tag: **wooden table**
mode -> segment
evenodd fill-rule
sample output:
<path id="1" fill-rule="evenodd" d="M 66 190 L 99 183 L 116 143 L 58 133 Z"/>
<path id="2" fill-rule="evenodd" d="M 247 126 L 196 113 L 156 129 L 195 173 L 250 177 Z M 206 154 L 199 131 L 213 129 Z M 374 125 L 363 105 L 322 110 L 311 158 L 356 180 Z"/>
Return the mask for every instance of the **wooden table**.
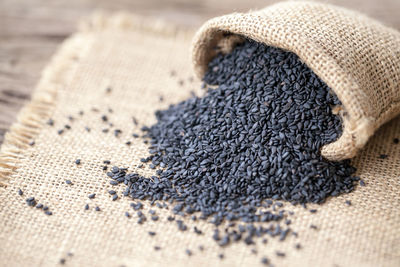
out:
<path id="1" fill-rule="evenodd" d="M 24 103 L 28 101 L 42 70 L 59 44 L 75 30 L 76 22 L 81 18 L 90 14 L 97 9 L 113 11 L 124 10 L 147 16 L 160 18 L 189 27 L 196 27 L 211 17 L 235 11 L 241 12 L 262 7 L 278 1 L 274 0 L 64 0 L 0 0 L 0 144 L 2 143 L 4 135 L 10 124 L 14 121 L 19 110 Z M 400 30 L 400 0 L 324 0 L 328 2 L 356 9 L 380 20 Z"/>

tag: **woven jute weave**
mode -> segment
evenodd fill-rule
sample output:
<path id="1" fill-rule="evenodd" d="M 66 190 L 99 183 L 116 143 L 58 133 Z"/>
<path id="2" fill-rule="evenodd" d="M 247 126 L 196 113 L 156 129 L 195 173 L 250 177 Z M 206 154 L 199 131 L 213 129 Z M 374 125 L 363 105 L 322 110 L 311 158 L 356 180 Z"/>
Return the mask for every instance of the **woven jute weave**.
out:
<path id="1" fill-rule="evenodd" d="M 344 108 L 340 113 L 344 123 L 344 130 L 342 135 L 337 141 L 322 147 L 322 155 L 331 160 L 338 160 L 355 157 L 357 151 L 364 146 L 373 132 L 384 123 L 396 116 L 400 111 L 400 32 L 385 26 L 374 20 L 356 12 L 333 6 L 314 2 L 296 2 L 279 3 L 261 10 L 244 14 L 236 13 L 212 19 L 203 25 L 194 38 L 192 53 L 194 66 L 199 77 L 203 75 L 208 63 L 220 50 L 215 48 L 221 47 L 228 51 L 238 40 L 227 35 L 227 33 L 237 34 L 273 46 L 288 50 L 297 54 L 329 87 L 333 89 L 342 103 Z"/>
<path id="2" fill-rule="evenodd" d="M 98 15 L 89 19 L 76 34 L 66 40 L 44 71 L 31 102 L 25 106 L 7 135 L 0 154 L 0 178 L 4 185 L 0 190 L 0 266 L 55 266 L 64 257 L 68 266 L 258 266 L 262 256 L 266 256 L 277 266 L 398 266 L 400 262 L 400 177 L 400 145 L 393 145 L 393 138 L 400 136 L 400 118 L 396 118 L 381 128 L 352 162 L 358 169 L 358 175 L 367 182 L 365 187 L 357 187 L 353 193 L 330 199 L 324 205 L 309 205 L 319 211 L 315 214 L 296 206 L 285 204 L 285 209 L 294 211 L 291 228 L 299 234 L 298 238 L 291 235 L 283 242 L 270 238 L 266 245 L 257 240 L 257 255 L 252 255 L 250 247 L 238 242 L 222 250 L 211 238 L 212 224 L 184 219 L 190 230 L 178 232 L 176 224 L 167 222 L 170 211 L 156 209 L 160 217 L 158 222 L 149 221 L 142 225 L 136 224 L 137 218 L 130 206 L 129 197 L 113 201 L 107 191 L 112 188 L 102 168 L 104 160 L 111 160 L 113 165 L 126 167 L 146 175 L 153 175 L 153 169 L 135 169 L 141 158 L 148 155 L 146 146 L 140 139 L 131 139 L 131 133 L 139 131 L 140 127 L 155 122 L 154 111 L 190 97 L 192 90 L 200 95 L 200 81 L 191 79 L 192 74 L 189 53 L 193 32 L 127 15 L 113 15 Z M 54 215 L 48 216 L 41 211 L 26 205 L 25 198 L 33 196 L 41 203 L 48 205 Z M 115 127 L 123 131 L 117 139 L 111 131 L 103 134 L 102 129 L 109 127 L 100 118 L 105 113 Z M 69 123 L 72 128 L 59 136 L 56 132 Z M 199 236 L 193 233 L 194 224 L 206 234 Z M 275 250 L 286 252 L 285 259 L 275 256 Z M 56 122 L 53 127 L 45 124 L 50 117 Z M 300 251 L 293 248 L 298 241 L 304 246 Z M 185 253 L 186 247 L 194 252 L 190 258 Z M 132 115 L 140 122 L 137 127 L 132 122 Z M 126 210 L 134 215 L 129 219 L 124 216 Z M 94 200 L 87 199 L 92 192 L 97 194 Z M 204 253 L 196 249 L 200 244 L 205 247 Z M 378 158 L 381 152 L 389 156 L 385 159 Z M 18 196 L 18 187 L 24 191 L 24 196 Z M 148 236 L 148 231 L 158 232 L 154 237 Z M 219 252 L 225 254 L 223 261 L 218 258 Z M 78 158 L 82 159 L 80 166 L 73 162 Z M 119 196 L 124 189 L 121 185 L 117 189 Z M 85 203 L 90 204 L 90 210 L 84 211 Z M 353 204 L 347 207 L 344 200 L 350 200 Z M 70 114 L 76 119 L 72 122 L 67 119 Z M 72 185 L 64 184 L 66 179 L 72 180 Z M 317 225 L 318 230 L 310 229 L 311 224 Z M 150 206 L 145 202 L 145 215 Z M 124 143 L 129 140 L 133 142 L 129 147 Z M 101 211 L 95 212 L 94 206 L 99 206 Z M 156 245 L 161 247 L 160 251 L 153 250 Z M 31 140 L 35 140 L 35 145 L 29 146 Z M 106 87 L 113 89 L 107 94 Z M 164 97 L 164 102 L 159 101 L 160 96 Z M 108 108 L 112 108 L 114 113 L 109 113 Z M 84 115 L 77 114 L 83 109 Z M 91 127 L 88 133 L 85 126 Z"/>

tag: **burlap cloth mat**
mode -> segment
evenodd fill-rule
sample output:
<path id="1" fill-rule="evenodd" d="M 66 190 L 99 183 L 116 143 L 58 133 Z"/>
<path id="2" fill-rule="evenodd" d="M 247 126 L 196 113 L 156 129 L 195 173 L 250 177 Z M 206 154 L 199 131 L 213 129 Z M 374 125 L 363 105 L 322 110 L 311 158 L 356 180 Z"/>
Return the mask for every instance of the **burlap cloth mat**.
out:
<path id="1" fill-rule="evenodd" d="M 242 243 L 232 245 L 225 249 L 220 248 L 211 238 L 212 225 L 202 222 L 195 222 L 185 219 L 191 231 L 179 232 L 175 223 L 168 223 L 166 218 L 170 213 L 166 210 L 157 211 L 160 215 L 160 222 L 149 221 L 141 226 L 136 223 L 136 215 L 129 219 L 124 216 L 125 211 L 132 211 L 128 197 L 113 202 L 107 192 L 112 187 L 101 168 L 103 160 L 111 159 L 114 165 L 130 167 L 133 171 L 141 158 L 147 154 L 147 149 L 140 139 L 131 139 L 130 134 L 138 131 L 141 125 L 154 123 L 153 111 L 189 97 L 191 90 L 200 93 L 200 81 L 191 82 L 189 48 L 193 32 L 181 30 L 161 23 L 140 20 L 122 14 L 111 16 L 95 16 L 77 33 L 65 41 L 44 72 L 32 100 L 21 112 L 17 122 L 7 135 L 0 154 L 0 175 L 5 186 L 0 188 L 0 266 L 54 266 L 64 257 L 70 266 L 203 266 L 252 266 L 260 264 L 261 257 L 265 255 L 277 266 L 400 266 L 400 145 L 393 145 L 393 137 L 400 137 L 400 118 L 396 118 L 379 130 L 353 162 L 367 187 L 359 187 L 352 193 L 331 199 L 314 213 L 286 204 L 286 209 L 294 210 L 292 228 L 299 233 L 299 237 L 290 236 L 283 242 L 269 238 L 268 244 L 264 245 L 257 241 L 258 255 L 252 255 L 249 247 Z M 27 206 L 24 199 L 32 195 L 49 207 L 55 213 L 48 217 L 41 211 Z M 109 114 L 110 121 L 124 132 L 118 138 L 100 131 L 107 126 L 100 118 L 102 114 Z M 192 225 L 196 225 L 207 234 L 199 237 L 193 233 Z M 59 136 L 56 131 L 69 123 L 72 129 Z M 286 258 L 277 258 L 275 250 L 286 252 Z M 50 118 L 54 118 L 55 126 L 51 127 L 45 123 Z M 293 248 L 298 241 L 304 246 L 300 251 Z M 184 253 L 187 247 L 194 253 L 190 258 Z M 87 199 L 89 193 L 98 193 L 94 200 Z M 133 126 L 132 115 L 137 118 L 140 125 Z M 79 167 L 73 163 L 78 157 L 83 161 Z M 157 236 L 150 237 L 147 231 L 157 231 Z M 24 191 L 24 197 L 17 195 L 18 187 Z M 69 178 L 74 184 L 69 186 L 63 182 Z M 216 256 L 223 251 L 225 259 L 221 260 Z M 204 245 L 205 251 L 199 252 L 197 245 Z M 76 118 L 73 122 L 68 122 L 68 114 Z M 156 244 L 162 248 L 158 253 L 153 248 Z M 379 159 L 381 153 L 387 154 L 389 158 Z M 97 205 L 102 209 L 99 213 L 92 209 Z M 83 210 L 86 203 L 92 207 L 87 211 Z M 311 224 L 318 226 L 318 230 L 309 229 Z M 151 170 L 145 169 L 141 173 L 152 174 Z M 345 200 L 351 200 L 352 206 L 345 205 Z M 131 146 L 124 145 L 127 140 L 133 141 Z M 85 131 L 84 126 L 92 128 L 90 133 Z M 35 146 L 29 146 L 30 139 L 35 141 Z M 110 115 L 106 108 L 112 108 L 114 112 Z M 125 189 L 121 185 L 118 189 L 120 194 Z M 158 101 L 160 96 L 164 96 L 165 102 Z M 86 113 L 82 116 L 77 115 L 80 110 Z M 105 92 L 109 85 L 113 92 Z M 95 106 L 100 112 L 91 111 Z M 69 251 L 74 256 L 66 256 Z M 177 74 L 171 77 L 171 71 Z"/>

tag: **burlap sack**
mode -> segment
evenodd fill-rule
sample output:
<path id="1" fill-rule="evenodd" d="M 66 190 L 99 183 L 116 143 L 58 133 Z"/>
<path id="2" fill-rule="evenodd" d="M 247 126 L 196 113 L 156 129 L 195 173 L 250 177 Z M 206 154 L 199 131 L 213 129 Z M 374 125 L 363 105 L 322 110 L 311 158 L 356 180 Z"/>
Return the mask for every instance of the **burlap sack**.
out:
<path id="1" fill-rule="evenodd" d="M 365 148 L 353 161 L 367 187 L 358 187 L 353 193 L 330 199 L 323 206 L 309 205 L 319 210 L 315 215 L 302 208 L 285 204 L 284 209 L 294 211 L 291 228 L 299 234 L 298 238 L 291 235 L 283 242 L 269 237 L 266 246 L 257 238 L 257 255 L 252 254 L 251 248 L 242 242 L 221 249 L 211 238 L 213 226 L 208 223 L 183 219 L 190 229 L 185 232 L 178 231 L 176 224 L 166 221 L 171 211 L 154 208 L 161 217 L 157 223 L 150 220 L 141 226 L 136 223 L 137 217 L 130 206 L 131 200 L 123 197 L 113 202 L 107 191 L 112 188 L 102 168 L 104 160 L 112 160 L 112 165 L 125 166 L 146 175 L 153 175 L 153 170 L 135 168 L 142 157 L 148 156 L 147 147 L 140 139 L 131 138 L 131 134 L 139 131 L 140 127 L 155 122 L 154 111 L 187 98 L 192 90 L 200 94 L 200 80 L 191 81 L 189 50 L 193 32 L 180 30 L 165 24 L 122 15 L 93 17 L 83 28 L 64 43 L 44 72 L 31 102 L 25 106 L 7 135 L 0 152 L 0 178 L 5 187 L 0 188 L 0 266 L 56 266 L 61 258 L 65 258 L 67 266 L 260 266 L 261 257 L 266 256 L 276 266 L 400 266 L 400 195 L 399 171 L 400 145 L 393 145 L 393 137 L 400 137 L 400 118 L 396 118 L 378 131 Z M 54 215 L 48 216 L 41 211 L 26 205 L 25 198 L 35 196 L 40 203 L 47 204 Z M 108 134 L 101 131 L 109 126 L 100 119 L 106 113 L 114 126 Z M 72 127 L 59 136 L 56 132 L 68 123 Z M 199 236 L 193 232 L 194 224 L 206 234 Z M 286 253 L 285 259 L 275 256 L 276 249 Z M 112 131 L 117 128 L 123 131 L 117 139 Z M 51 117 L 55 122 L 53 128 L 45 123 Z M 190 258 L 185 253 L 186 247 L 194 252 Z M 132 122 L 132 115 L 140 122 L 137 127 Z M 148 216 L 149 204 L 144 201 L 146 206 L 143 212 Z M 293 247 L 300 242 L 304 248 L 297 250 Z M 389 154 L 387 159 L 378 158 L 381 153 Z M 94 200 L 87 199 L 92 192 L 97 194 Z M 133 216 L 129 219 L 123 215 L 128 210 Z M 119 196 L 125 187 L 121 185 L 117 187 Z M 24 191 L 24 196 L 17 195 L 18 187 Z M 82 159 L 79 167 L 73 162 L 78 158 Z M 156 236 L 150 237 L 147 231 L 156 231 Z M 204 253 L 198 250 L 198 244 L 205 247 Z M 90 204 L 90 211 L 83 210 L 86 203 Z M 223 261 L 218 258 L 219 252 L 225 254 Z M 347 207 L 344 200 L 350 200 L 353 204 Z M 76 119 L 71 122 L 67 119 L 70 114 Z M 101 207 L 100 213 L 94 210 L 95 205 Z M 318 230 L 310 229 L 311 224 L 317 225 Z M 113 89 L 109 94 L 105 89 L 109 86 Z M 153 249 L 157 245 L 162 249 L 157 252 Z M 159 96 L 164 96 L 164 102 L 159 102 Z M 64 184 L 69 178 L 73 185 Z M 91 127 L 90 133 L 85 130 L 85 126 Z M 29 146 L 31 140 L 35 140 L 35 145 Z M 129 140 L 133 143 L 129 146 L 124 143 Z M 84 113 L 83 117 L 78 114 L 81 109 Z M 171 77 L 171 70 L 177 74 Z M 93 111 L 94 106 L 100 111 Z"/>
<path id="2" fill-rule="evenodd" d="M 236 13 L 212 19 L 205 23 L 195 36 L 192 51 L 194 67 L 198 76 L 202 77 L 207 67 L 208 62 L 220 51 L 216 47 L 222 47 L 225 51 L 229 51 L 239 39 L 226 34 L 231 33 L 247 37 L 260 42 L 296 53 L 337 95 L 343 105 L 343 109 L 340 113 L 343 119 L 344 128 L 342 136 L 336 141 L 323 147 L 321 152 L 327 159 L 338 160 L 355 157 L 357 151 L 364 146 L 372 134 L 384 123 L 396 116 L 400 111 L 400 33 L 356 12 L 333 6 L 314 2 L 302 2 L 283 2 L 258 11 L 250 12 L 245 14 Z"/>

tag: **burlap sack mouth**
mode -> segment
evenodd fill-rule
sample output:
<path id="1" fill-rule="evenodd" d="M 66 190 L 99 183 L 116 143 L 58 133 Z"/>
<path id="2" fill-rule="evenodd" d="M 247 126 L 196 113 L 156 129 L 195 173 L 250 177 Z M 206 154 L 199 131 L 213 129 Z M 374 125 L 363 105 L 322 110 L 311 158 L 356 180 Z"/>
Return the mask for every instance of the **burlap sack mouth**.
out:
<path id="1" fill-rule="evenodd" d="M 199 30 L 193 39 L 192 52 L 192 61 L 196 73 L 199 78 L 203 76 L 211 59 L 221 52 L 229 52 L 238 41 L 237 36 L 241 36 L 295 53 L 306 64 L 335 92 L 343 105 L 339 113 L 343 122 L 343 133 L 338 140 L 323 147 L 321 152 L 324 157 L 330 160 L 340 160 L 354 157 L 359 149 L 363 148 L 367 141 L 382 124 L 395 117 L 400 111 L 400 33 L 356 12 L 329 5 L 311 2 L 283 2 L 261 10 L 247 13 L 236 13 L 212 19 L 205 23 Z"/>

